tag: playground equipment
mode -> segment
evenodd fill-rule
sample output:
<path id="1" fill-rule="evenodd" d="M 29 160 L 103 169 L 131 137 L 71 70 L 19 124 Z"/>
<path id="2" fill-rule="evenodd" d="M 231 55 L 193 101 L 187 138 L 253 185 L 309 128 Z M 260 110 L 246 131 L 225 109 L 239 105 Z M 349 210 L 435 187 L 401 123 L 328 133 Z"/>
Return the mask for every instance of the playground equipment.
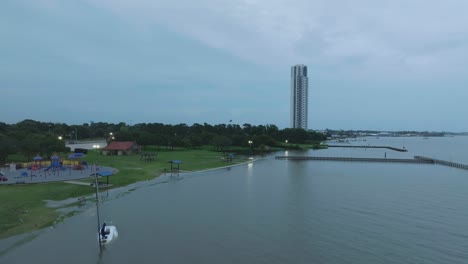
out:
<path id="1" fill-rule="evenodd" d="M 34 164 L 36 167 L 41 167 L 41 163 L 43 159 L 43 158 L 37 155 L 38 156 L 36 156 L 33 158 Z"/>
<path id="2" fill-rule="evenodd" d="M 73 169 L 76 170 L 81 170 L 88 169 L 88 165 L 86 161 L 81 161 L 79 162 L 75 162 L 77 163 L 73 165 Z M 84 157 L 84 154 L 82 153 L 74 153 L 70 155 L 69 154 L 68 158 L 74 160 L 74 159 L 78 159 Z"/>
<path id="3" fill-rule="evenodd" d="M 43 171 L 49 171 L 51 168 L 53 172 L 54 172 L 62 170 L 66 170 L 66 169 L 63 165 L 60 160 L 60 157 L 56 156 L 52 156 L 51 159 L 51 164 Z"/>

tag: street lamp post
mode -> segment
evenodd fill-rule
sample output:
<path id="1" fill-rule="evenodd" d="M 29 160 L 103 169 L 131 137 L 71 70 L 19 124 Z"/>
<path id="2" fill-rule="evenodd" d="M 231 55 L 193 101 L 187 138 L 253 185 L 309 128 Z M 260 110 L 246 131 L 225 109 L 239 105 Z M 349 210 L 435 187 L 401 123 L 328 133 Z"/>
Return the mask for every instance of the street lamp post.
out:
<path id="1" fill-rule="evenodd" d="M 253 146 L 252 148 L 253 144 L 253 141 L 251 140 L 249 140 L 248 143 L 250 147 L 251 153 L 252 156 L 253 154 Z"/>
<path id="2" fill-rule="evenodd" d="M 75 145 L 77 142 L 77 129 L 75 126 L 75 131 L 72 131 L 73 134 L 75 134 L 75 143 L 74 141 Z"/>

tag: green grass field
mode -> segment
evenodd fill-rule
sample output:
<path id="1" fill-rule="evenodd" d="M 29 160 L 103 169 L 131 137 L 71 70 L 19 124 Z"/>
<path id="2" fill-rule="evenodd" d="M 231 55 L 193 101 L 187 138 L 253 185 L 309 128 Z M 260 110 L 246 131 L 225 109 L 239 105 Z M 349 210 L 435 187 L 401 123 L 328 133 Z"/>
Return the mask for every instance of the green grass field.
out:
<path id="1" fill-rule="evenodd" d="M 0 186 L 0 201 L 2 204 L 0 207 L 0 239 L 46 227 L 51 225 L 63 217 L 56 209 L 46 207 L 46 200 L 62 200 L 73 197 L 79 197 L 93 193 L 95 189 L 88 186 L 57 182 L 55 183 L 48 183 L 24 185 L 4 185 Z M 232 163 L 226 163 L 222 158 L 222 153 L 206 150 L 164 150 L 158 151 L 158 155 L 155 161 L 144 161 L 140 160 L 140 155 L 116 156 L 103 156 L 91 150 L 84 159 L 90 164 L 95 163 L 99 165 L 112 167 L 118 169 L 118 173 L 110 177 L 110 183 L 113 188 L 124 186 L 135 182 L 153 179 L 171 168 L 168 161 L 177 159 L 183 162 L 180 166 L 180 170 L 187 171 L 196 171 L 211 168 L 221 167 L 237 163 L 245 162 L 245 159 L 234 159 Z"/>

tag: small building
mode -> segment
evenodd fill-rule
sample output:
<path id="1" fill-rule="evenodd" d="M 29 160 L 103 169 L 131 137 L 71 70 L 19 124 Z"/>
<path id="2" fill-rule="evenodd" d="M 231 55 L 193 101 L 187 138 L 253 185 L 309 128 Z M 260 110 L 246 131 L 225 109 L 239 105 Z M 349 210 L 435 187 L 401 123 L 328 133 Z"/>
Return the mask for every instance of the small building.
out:
<path id="1" fill-rule="evenodd" d="M 136 142 L 130 141 L 126 141 L 122 142 L 115 141 L 111 143 L 107 146 L 103 148 L 102 149 L 102 154 L 105 155 L 126 155 L 135 153 L 139 153 L 141 149 Z"/>

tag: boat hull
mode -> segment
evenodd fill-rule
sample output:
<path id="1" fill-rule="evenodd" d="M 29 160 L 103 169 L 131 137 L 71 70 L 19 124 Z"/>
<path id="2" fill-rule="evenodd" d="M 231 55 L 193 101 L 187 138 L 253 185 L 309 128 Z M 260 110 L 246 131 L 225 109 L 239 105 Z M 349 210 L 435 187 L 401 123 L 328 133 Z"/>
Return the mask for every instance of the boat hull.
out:
<path id="1" fill-rule="evenodd" d="M 98 241 L 100 238 L 100 243 L 104 245 L 107 244 L 108 244 L 114 240 L 118 237 L 118 232 L 116 227 L 114 226 L 106 226 L 105 230 L 106 234 L 105 237 L 102 237 L 100 233 L 98 233 Z"/>

